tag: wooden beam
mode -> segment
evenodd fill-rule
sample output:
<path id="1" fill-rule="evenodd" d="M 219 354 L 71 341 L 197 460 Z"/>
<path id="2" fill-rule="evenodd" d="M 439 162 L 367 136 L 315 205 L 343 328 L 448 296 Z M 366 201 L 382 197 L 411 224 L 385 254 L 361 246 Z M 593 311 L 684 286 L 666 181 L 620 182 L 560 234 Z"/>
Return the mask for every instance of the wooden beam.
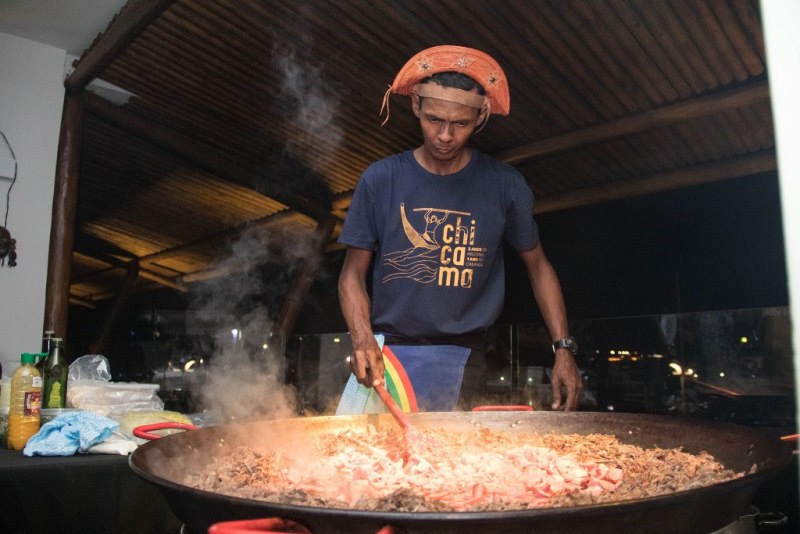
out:
<path id="1" fill-rule="evenodd" d="M 244 223 L 235 227 L 228 228 L 219 232 L 204 237 L 200 239 L 144 256 L 140 257 L 139 261 L 141 265 L 151 265 L 159 261 L 173 257 L 197 247 L 210 245 L 223 242 L 234 239 L 243 233 L 258 228 L 278 224 L 285 219 L 289 218 L 294 214 L 285 211 L 279 213 Z"/>
<path id="2" fill-rule="evenodd" d="M 769 87 L 765 81 L 753 85 L 699 97 L 615 120 L 605 123 L 534 142 L 496 154 L 497 159 L 513 165 L 531 159 L 569 150 L 582 146 L 599 143 L 611 139 L 635 134 L 718 112 L 742 107 L 769 99 Z"/>
<path id="3" fill-rule="evenodd" d="M 83 300 L 88 302 L 95 303 L 117 297 L 117 291 L 108 291 L 106 292 L 92 294 L 89 298 L 83 296 Z M 144 293 L 158 289 L 157 284 L 153 283 L 139 283 L 130 291 L 137 294 Z M 75 295 L 71 295 L 70 298 L 82 298 Z"/>
<path id="4" fill-rule="evenodd" d="M 118 321 L 120 315 L 135 285 L 139 272 L 139 265 L 132 261 L 128 266 L 128 270 L 125 278 L 119 290 L 109 312 L 105 316 L 103 324 L 100 328 L 96 337 L 90 345 L 90 351 L 94 354 L 103 354 L 108 345 L 108 341 Z"/>
<path id="5" fill-rule="evenodd" d="M 636 179 L 610 183 L 602 186 L 589 188 L 573 192 L 545 197 L 535 202 L 534 213 L 540 214 L 579 207 L 637 196 L 741 177 L 778 170 L 774 151 L 764 151 L 758 153 L 709 164 L 704 164 L 689 168 L 660 173 Z"/>
<path id="6" fill-rule="evenodd" d="M 66 94 L 76 94 L 83 90 L 92 80 L 101 75 L 103 71 L 151 23 L 163 13 L 175 0 L 129 0 L 121 11 L 112 21 L 106 30 L 84 55 L 75 69 L 65 81 Z"/>
<path id="7" fill-rule="evenodd" d="M 327 220 L 320 221 L 314 233 L 308 251 L 295 276 L 291 287 L 285 296 L 278 314 L 268 336 L 270 350 L 275 354 L 283 355 L 286 341 L 293 330 L 302 307 L 306 300 L 320 262 L 333 231 L 336 227 L 338 219 L 330 216 Z"/>
<path id="8" fill-rule="evenodd" d="M 61 127 L 53 199 L 43 331 L 53 330 L 58 337 L 65 337 L 67 332 L 70 269 L 74 239 L 81 143 L 81 134 L 83 122 L 83 105 L 79 96 L 72 95 L 65 98 Z"/>
<path id="9" fill-rule="evenodd" d="M 329 215 L 328 207 L 319 205 L 302 196 L 285 192 L 282 184 L 261 179 L 253 170 L 242 166 L 218 150 L 195 139 L 185 136 L 128 112 L 95 95 L 86 95 L 87 111 L 146 140 L 180 156 L 188 161 L 217 175 L 221 178 L 253 190 L 255 185 L 259 186 L 258 192 L 316 220 L 326 219 Z"/>
<path id="10" fill-rule="evenodd" d="M 96 309 L 96 305 L 95 305 L 94 301 L 86 299 L 70 294 L 69 299 L 69 304 L 82 306 L 91 309 Z"/>
<path id="11" fill-rule="evenodd" d="M 584 146 L 603 142 L 614 138 L 635 134 L 728 109 L 734 109 L 755 103 L 769 98 L 769 88 L 767 82 L 760 82 L 753 85 L 696 98 L 595 126 L 552 137 L 494 154 L 496 158 L 513 165 L 531 159 L 538 158 Z M 332 209 L 337 212 L 342 212 L 347 209 L 352 201 L 353 192 L 337 194 L 332 200 Z"/>
<path id="12" fill-rule="evenodd" d="M 227 229 L 199 240 L 181 245 L 155 253 L 141 257 L 136 260 L 140 266 L 140 277 L 147 279 L 178 290 L 184 292 L 188 291 L 187 284 L 211 279 L 232 274 L 253 265 L 245 265 L 218 267 L 213 268 L 168 278 L 157 279 L 155 273 L 151 276 L 150 271 L 142 267 L 173 257 L 198 246 L 203 246 L 232 239 L 244 232 L 281 223 L 282 220 L 294 216 L 289 212 L 282 212 L 277 214 L 252 221 L 236 227 Z M 115 261 L 106 254 L 95 252 L 85 254 L 96 260 L 113 266 L 109 268 L 75 277 L 70 281 L 74 284 L 93 279 L 99 274 L 127 266 L 128 262 L 120 260 Z M 95 301 L 103 300 L 114 295 L 105 293 L 92 295 Z M 338 226 L 339 220 L 334 217 L 334 227 Z"/>
<path id="13" fill-rule="evenodd" d="M 121 270 L 130 271 L 132 263 L 139 265 L 138 270 L 138 276 L 145 279 L 155 282 L 160 285 L 185 293 L 189 290 L 186 285 L 171 278 L 141 267 L 140 263 L 136 260 L 130 261 L 124 261 L 108 256 L 101 257 L 93 255 L 93 259 L 111 266 L 111 268 L 85 274 L 71 279 L 71 284 L 79 283 L 93 279 L 98 275 L 113 270 Z"/>

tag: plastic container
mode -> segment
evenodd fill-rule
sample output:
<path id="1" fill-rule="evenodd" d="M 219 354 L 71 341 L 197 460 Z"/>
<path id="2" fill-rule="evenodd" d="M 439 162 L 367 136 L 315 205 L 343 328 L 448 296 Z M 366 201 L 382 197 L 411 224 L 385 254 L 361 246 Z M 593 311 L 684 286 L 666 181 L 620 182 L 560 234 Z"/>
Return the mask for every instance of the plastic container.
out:
<path id="1" fill-rule="evenodd" d="M 81 410 L 70 408 L 42 408 L 40 417 L 41 425 L 43 425 L 55 419 L 60 415 L 76 412 L 80 412 Z"/>
<path id="2" fill-rule="evenodd" d="M 7 431 L 8 417 L 9 407 L 0 407 L 0 448 L 6 448 L 7 438 Z"/>
<path id="3" fill-rule="evenodd" d="M 11 377 L 3 377 L 0 381 L 0 409 L 4 408 L 8 409 L 10 405 L 10 395 Z"/>
<path id="4" fill-rule="evenodd" d="M 42 393 L 42 377 L 34 365 L 35 355 L 30 353 L 23 353 L 21 359 L 21 365 L 13 374 L 11 384 L 11 394 L 8 419 L 7 442 L 9 449 L 22 450 L 30 437 L 34 435 L 40 428 L 40 420 Z"/>

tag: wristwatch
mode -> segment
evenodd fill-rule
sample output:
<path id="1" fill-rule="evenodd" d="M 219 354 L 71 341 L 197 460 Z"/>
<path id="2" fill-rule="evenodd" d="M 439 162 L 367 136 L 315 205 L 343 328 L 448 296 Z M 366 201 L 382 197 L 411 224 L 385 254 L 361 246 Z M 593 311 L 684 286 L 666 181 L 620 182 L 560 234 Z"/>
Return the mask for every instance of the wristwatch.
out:
<path id="1" fill-rule="evenodd" d="M 573 355 L 577 355 L 578 351 L 578 345 L 575 339 L 571 337 L 560 339 L 552 343 L 551 347 L 554 355 L 558 349 L 565 348 L 570 350 Z"/>

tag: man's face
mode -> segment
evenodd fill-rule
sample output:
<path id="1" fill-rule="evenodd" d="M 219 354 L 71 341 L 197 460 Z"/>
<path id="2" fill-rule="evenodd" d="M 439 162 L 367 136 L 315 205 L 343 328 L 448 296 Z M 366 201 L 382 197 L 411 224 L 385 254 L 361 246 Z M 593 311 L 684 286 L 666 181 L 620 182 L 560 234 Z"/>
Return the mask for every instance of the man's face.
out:
<path id="1" fill-rule="evenodd" d="M 413 95 L 412 106 L 415 114 L 419 117 L 424 140 L 423 149 L 433 158 L 444 162 L 454 160 L 461 155 L 468 140 L 478 124 L 479 110 L 462 104 L 429 97 L 423 98 L 420 106 L 419 96 Z"/>

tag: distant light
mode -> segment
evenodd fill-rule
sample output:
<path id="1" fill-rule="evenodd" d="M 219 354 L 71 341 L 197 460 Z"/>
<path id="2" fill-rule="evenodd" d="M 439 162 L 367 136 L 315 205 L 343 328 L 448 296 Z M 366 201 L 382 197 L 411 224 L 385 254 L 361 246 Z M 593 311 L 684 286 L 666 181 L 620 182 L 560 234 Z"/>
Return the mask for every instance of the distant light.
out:
<path id="1" fill-rule="evenodd" d="M 672 362 L 667 365 L 674 371 L 672 371 L 672 375 L 677 376 L 681 375 L 683 372 L 682 367 L 678 364 L 674 362 Z"/>
<path id="2" fill-rule="evenodd" d="M 657 359 L 663 359 L 664 356 L 661 354 L 652 354 L 651 356 L 650 354 L 650 358 Z"/>
<path id="3" fill-rule="evenodd" d="M 613 354 L 612 355 L 616 354 L 616 351 L 612 350 L 611 351 L 610 349 L 609 354 Z"/>
<path id="4" fill-rule="evenodd" d="M 192 372 L 192 369 L 196 362 L 193 358 L 192 360 L 187 361 L 185 365 L 184 366 L 184 372 Z"/>
<path id="5" fill-rule="evenodd" d="M 622 358 L 618 357 L 608 357 L 608 361 L 611 362 L 618 362 L 622 360 Z"/>
<path id="6" fill-rule="evenodd" d="M 720 372 L 719 375 L 721 377 L 725 377 L 725 373 L 724 372 Z"/>
<path id="7" fill-rule="evenodd" d="M 501 381 L 505 381 L 505 377 L 504 376 L 500 376 L 499 379 Z"/>
<path id="8" fill-rule="evenodd" d="M 740 339 L 740 341 L 743 345 L 744 344 L 748 343 L 749 340 L 748 339 L 746 336 L 742 336 Z"/>
<path id="9" fill-rule="evenodd" d="M 608 411 L 614 411 L 614 409 L 615 409 L 613 405 L 608 405 L 607 408 Z"/>
<path id="10" fill-rule="evenodd" d="M 532 377 L 528 377 L 527 380 L 527 382 L 531 383 L 533 382 L 533 378 Z"/>
<path id="11" fill-rule="evenodd" d="M 262 345 L 262 349 L 267 350 L 269 347 L 267 343 L 265 343 Z"/>
<path id="12" fill-rule="evenodd" d="M 339 337 L 335 337 L 334 339 L 333 337 L 333 343 L 340 343 L 341 341 Z"/>
<path id="13" fill-rule="evenodd" d="M 695 374 L 694 370 L 690 368 L 688 368 L 685 373 L 687 376 L 691 376 Z"/>

